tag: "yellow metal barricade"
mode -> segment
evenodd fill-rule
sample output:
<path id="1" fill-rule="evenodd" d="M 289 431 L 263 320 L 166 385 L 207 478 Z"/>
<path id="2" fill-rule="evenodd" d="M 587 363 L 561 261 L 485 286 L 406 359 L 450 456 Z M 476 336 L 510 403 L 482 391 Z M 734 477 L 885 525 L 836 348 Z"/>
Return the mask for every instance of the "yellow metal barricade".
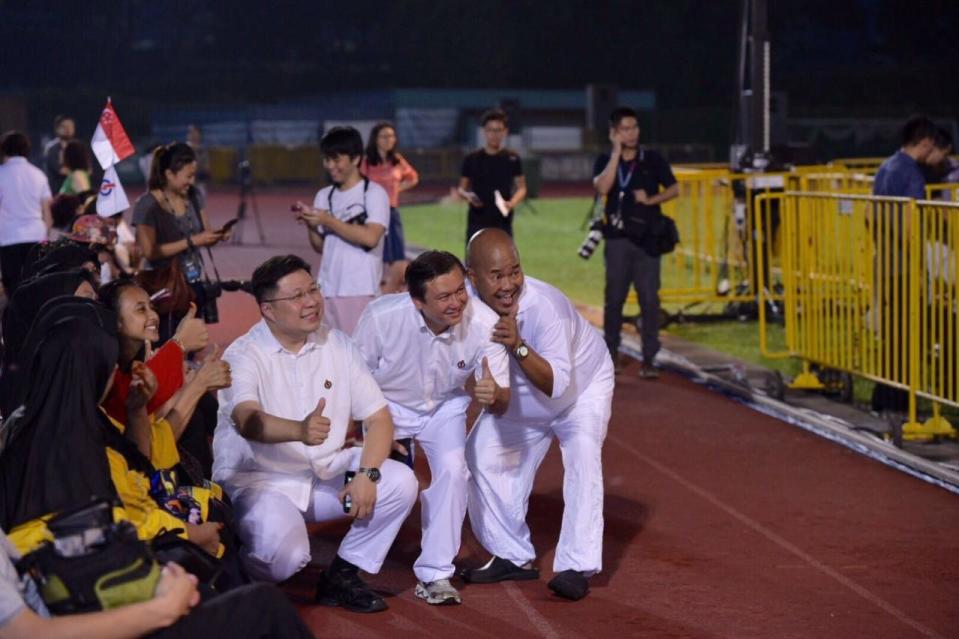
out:
<path id="1" fill-rule="evenodd" d="M 764 303 L 768 284 L 764 270 L 760 295 L 760 334 L 762 351 L 769 357 L 789 355 L 803 359 L 804 371 L 793 383 L 793 388 L 822 389 L 822 384 L 810 371 L 810 364 L 841 370 L 908 393 L 908 422 L 902 427 L 905 438 L 955 436 L 955 431 L 935 411 L 934 418 L 922 425 L 917 422 L 916 397 L 959 405 L 956 376 L 956 287 L 955 283 L 957 232 L 959 205 L 872 196 L 788 192 L 781 196 L 766 196 L 781 200 L 781 263 L 786 352 L 771 352 L 767 345 Z M 758 245 L 767 240 L 764 226 L 757 235 Z"/>

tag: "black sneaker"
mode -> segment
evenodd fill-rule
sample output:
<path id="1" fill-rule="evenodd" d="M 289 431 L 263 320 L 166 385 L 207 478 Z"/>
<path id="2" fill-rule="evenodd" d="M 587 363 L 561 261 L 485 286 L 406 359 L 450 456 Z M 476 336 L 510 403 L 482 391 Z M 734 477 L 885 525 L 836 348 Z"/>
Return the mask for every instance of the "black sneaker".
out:
<path id="1" fill-rule="evenodd" d="M 524 580 L 534 580 L 539 578 L 539 571 L 531 567 L 519 567 L 510 561 L 494 556 L 484 567 L 472 569 L 464 569 L 460 574 L 464 581 L 477 584 L 494 583 L 509 580 L 519 581 Z"/>
<path id="2" fill-rule="evenodd" d="M 580 572 L 572 570 L 565 570 L 555 575 L 548 585 L 549 589 L 559 596 L 575 601 L 583 598 L 589 591 L 588 581 L 584 575 Z"/>
<path id="3" fill-rule="evenodd" d="M 315 601 L 321 605 L 342 607 L 352 612 L 371 613 L 383 611 L 388 608 L 386 602 L 369 588 L 356 573 L 348 572 L 334 572 L 324 571 L 318 581 Z"/>

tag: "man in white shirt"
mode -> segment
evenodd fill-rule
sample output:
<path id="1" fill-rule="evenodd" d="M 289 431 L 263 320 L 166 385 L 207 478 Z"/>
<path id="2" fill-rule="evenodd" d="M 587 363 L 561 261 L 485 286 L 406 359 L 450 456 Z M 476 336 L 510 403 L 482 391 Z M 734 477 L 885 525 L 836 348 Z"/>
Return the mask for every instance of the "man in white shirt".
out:
<path id="1" fill-rule="evenodd" d="M 479 301 L 470 301 L 465 286 L 465 271 L 458 258 L 447 252 L 427 251 L 410 263 L 405 276 L 409 293 L 386 295 L 369 304 L 361 317 L 353 338 L 388 401 L 397 439 L 413 438 L 426 454 L 432 477 L 430 487 L 422 493 L 422 550 L 413 567 L 418 583 L 414 594 L 432 604 L 458 604 L 462 599 L 448 580 L 454 573 L 453 560 L 459 550 L 462 527 L 466 513 L 468 472 L 464 455 L 466 410 L 471 398 L 464 387 L 470 385 L 472 395 L 483 408 L 498 415 L 509 405 L 508 357 L 503 347 L 488 340 L 497 315 Z"/>
<path id="2" fill-rule="evenodd" d="M 359 168 L 364 149 L 359 131 L 351 127 L 335 127 L 325 134 L 320 145 L 324 158 L 324 164 L 333 184 L 318 191 L 311 208 L 300 202 L 295 205 L 298 220 L 307 226 L 311 245 L 322 257 L 318 281 L 323 291 L 327 307 L 327 321 L 330 326 L 352 335 L 359 317 L 366 305 L 379 293 L 383 267 L 383 237 L 389 224 L 390 208 L 388 195 L 384 189 L 361 174 Z"/>
<path id="3" fill-rule="evenodd" d="M 610 415 L 614 381 L 613 363 L 602 337 L 578 312 L 562 292 L 547 283 L 524 276 L 515 244 L 504 231 L 486 228 L 471 239 L 468 252 L 468 272 L 475 294 L 501 316 L 491 336 L 495 343 L 504 345 L 511 354 L 510 379 L 513 398 L 504 416 L 481 415 L 468 437 L 466 455 L 470 470 L 469 512 L 472 531 L 494 558 L 483 568 L 464 571 L 463 578 L 472 583 L 489 583 L 511 579 L 537 579 L 539 572 L 531 567 L 536 555 L 525 518 L 535 474 L 555 436 L 559 441 L 564 467 L 564 514 L 553 567 L 556 575 L 548 586 L 559 595 L 576 601 L 588 592 L 587 578 L 601 571 L 603 520 L 603 486 L 601 454 Z"/>
<path id="4" fill-rule="evenodd" d="M 324 302 L 304 260 L 292 255 L 274 257 L 258 266 L 251 283 L 263 318 L 225 351 L 223 358 L 231 366 L 233 385 L 219 393 L 220 409 L 214 440 L 214 477 L 232 495 L 240 536 L 244 543 L 243 560 L 251 575 L 262 580 L 283 581 L 307 565 L 312 557 L 305 523 L 342 518 L 345 508 L 355 520 L 317 586 L 317 601 L 326 605 L 339 605 L 359 613 L 386 610 L 386 603 L 363 583 L 357 573 L 360 568 L 371 574 L 378 572 L 390 546 L 416 499 L 417 484 L 412 471 L 403 464 L 387 459 L 393 440 L 393 425 L 386 402 L 357 350 L 343 333 L 321 325 Z M 353 420 L 364 420 L 367 433 L 363 448 L 343 448 L 347 431 Z M 346 471 L 355 471 L 355 478 L 344 487 Z"/>
<path id="5" fill-rule="evenodd" d="M 46 240 L 48 231 L 52 224 L 50 205 L 52 197 L 48 181 L 43 172 L 29 162 L 30 144 L 26 135 L 15 130 L 5 134 L 0 142 L 0 154 L 6 159 L 0 167 L 0 272 L 7 299 L 11 297 L 19 285 L 22 267 L 30 250 L 35 244 Z"/>

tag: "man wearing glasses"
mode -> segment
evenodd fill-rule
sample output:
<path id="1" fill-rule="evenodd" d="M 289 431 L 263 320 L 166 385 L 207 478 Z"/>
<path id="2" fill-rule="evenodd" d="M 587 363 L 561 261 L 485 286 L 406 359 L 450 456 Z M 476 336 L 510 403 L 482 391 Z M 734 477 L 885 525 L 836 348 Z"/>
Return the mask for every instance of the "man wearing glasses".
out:
<path id="1" fill-rule="evenodd" d="M 618 107 L 611 113 L 609 138 L 612 145 L 611 152 L 598 157 L 595 163 L 593 183 L 598 194 L 606 198 L 603 232 L 606 243 L 604 256 L 606 275 L 604 311 L 604 326 L 605 340 L 618 373 L 622 367 L 618 354 L 623 316 L 623 308 L 631 283 L 635 286 L 643 320 L 641 330 L 643 363 L 640 369 L 640 376 L 647 379 L 658 378 L 658 371 L 653 364 L 660 345 L 658 336 L 660 307 L 660 256 L 649 254 L 643 246 L 644 226 L 661 213 L 660 204 L 679 196 L 679 188 L 670 166 L 659 153 L 639 146 L 640 131 L 636 112 L 628 107 Z"/>
<path id="2" fill-rule="evenodd" d="M 499 109 L 486 111 L 481 117 L 481 122 L 485 145 L 464 157 L 458 193 L 469 202 L 466 242 L 478 231 L 485 228 L 499 228 L 512 235 L 513 210 L 525 199 L 527 190 L 520 159 L 516 153 L 505 148 L 505 144 L 508 134 L 508 118 L 505 112 Z"/>
<path id="3" fill-rule="evenodd" d="M 310 545 L 305 523 L 340 519 L 347 513 L 355 519 L 328 568 L 322 573 L 317 588 L 317 602 L 359 612 L 385 611 L 386 603 L 360 580 L 359 569 L 376 574 L 416 498 L 417 484 L 411 469 L 387 458 L 393 442 L 393 424 L 386 400 L 350 339 L 341 332 L 321 325 L 325 303 L 304 260 L 292 255 L 271 258 L 254 270 L 251 284 L 263 318 L 226 350 L 223 357 L 233 370 L 234 384 L 219 395 L 220 409 L 214 440 L 214 477 L 227 489 L 234 503 L 244 563 L 253 578 L 278 582 L 287 579 L 311 562 Z M 365 421 L 366 435 L 363 448 L 343 448 L 347 431 L 353 420 Z M 355 472 L 355 479 L 346 484 L 347 471 Z"/>
<path id="4" fill-rule="evenodd" d="M 383 267 L 383 237 L 389 225 L 390 209 L 389 197 L 384 189 L 361 174 L 359 168 L 364 150 L 361 134 L 353 127 L 333 127 L 323 137 L 320 144 L 324 166 L 332 183 L 318 192 L 311 207 L 299 201 L 294 207 L 298 221 L 306 225 L 311 246 L 322 256 L 318 281 L 323 290 L 327 308 L 327 324 L 351 335 L 364 308 L 379 293 Z"/>

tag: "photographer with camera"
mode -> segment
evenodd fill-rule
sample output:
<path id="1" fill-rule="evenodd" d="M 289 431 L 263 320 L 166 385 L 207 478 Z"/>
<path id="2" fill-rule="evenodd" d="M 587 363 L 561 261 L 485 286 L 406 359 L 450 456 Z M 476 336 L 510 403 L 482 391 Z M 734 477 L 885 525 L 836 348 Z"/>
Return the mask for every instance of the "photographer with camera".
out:
<path id="1" fill-rule="evenodd" d="M 361 134 L 353 127 L 334 127 L 322 137 L 320 145 L 324 165 L 333 183 L 317 192 L 312 208 L 299 201 L 292 207 L 298 221 L 307 226 L 311 246 L 322 255 L 318 281 L 325 299 L 327 323 L 351 336 L 366 305 L 379 293 L 383 269 L 383 240 L 390 221 L 390 200 L 384 188 L 362 175 L 359 169 L 364 151 Z"/>
<path id="2" fill-rule="evenodd" d="M 604 256 L 606 272 L 604 311 L 604 327 L 605 339 L 617 371 L 623 368 L 617 353 L 620 343 L 624 304 L 632 281 L 637 293 L 643 320 L 641 330 L 643 361 L 639 376 L 649 379 L 658 378 L 658 371 L 653 365 L 658 350 L 660 266 L 660 253 L 653 253 L 651 228 L 662 216 L 660 204 L 679 196 L 679 187 L 669 165 L 661 155 L 639 145 L 640 130 L 636 112 L 628 107 L 618 107 L 611 112 L 609 138 L 612 144 L 611 152 L 598 157 L 594 166 L 594 185 L 598 194 L 606 197 L 605 218 L 602 230 L 606 243 Z"/>
<path id="3" fill-rule="evenodd" d="M 220 293 L 219 281 L 211 281 L 205 270 L 200 248 L 213 246 L 229 237 L 229 229 L 212 230 L 204 209 L 202 196 L 194 187 L 197 171 L 196 152 L 187 144 L 174 142 L 157 148 L 154 152 L 149 183 L 149 191 L 138 199 L 133 210 L 137 247 L 144 258 L 144 268 L 140 275 L 141 282 L 151 295 L 159 293 L 156 303 L 160 316 L 160 343 L 164 342 L 172 336 L 180 320 L 194 300 L 203 319 L 209 323 L 217 322 L 216 299 Z"/>

